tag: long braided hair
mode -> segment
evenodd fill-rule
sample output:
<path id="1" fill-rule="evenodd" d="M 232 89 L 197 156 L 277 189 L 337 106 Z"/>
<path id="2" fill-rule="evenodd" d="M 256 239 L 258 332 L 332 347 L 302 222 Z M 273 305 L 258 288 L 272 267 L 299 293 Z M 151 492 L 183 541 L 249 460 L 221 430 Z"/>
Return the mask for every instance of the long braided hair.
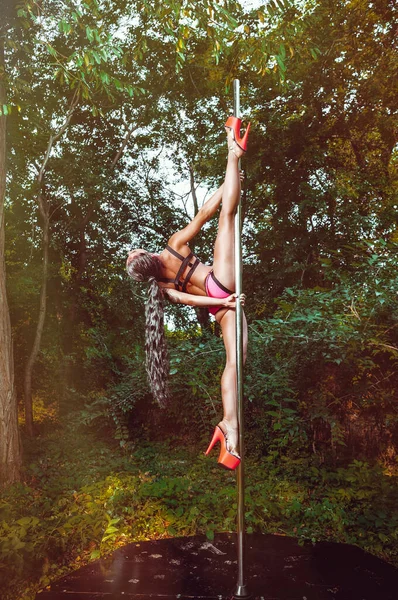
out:
<path id="1" fill-rule="evenodd" d="M 169 397 L 168 386 L 168 377 L 169 365 L 167 348 L 164 329 L 164 293 L 157 280 L 160 278 L 162 265 L 159 258 L 144 251 L 127 261 L 127 272 L 135 281 L 148 281 L 149 285 L 148 292 L 148 299 L 145 306 L 146 326 L 145 334 L 146 368 L 150 387 L 153 395 L 160 407 L 165 408 Z"/>

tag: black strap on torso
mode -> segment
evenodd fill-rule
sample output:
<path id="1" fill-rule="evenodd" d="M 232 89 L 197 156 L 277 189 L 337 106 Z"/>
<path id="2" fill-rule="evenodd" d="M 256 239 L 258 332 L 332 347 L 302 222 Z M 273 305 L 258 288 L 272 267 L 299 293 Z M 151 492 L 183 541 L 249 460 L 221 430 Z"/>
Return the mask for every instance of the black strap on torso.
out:
<path id="1" fill-rule="evenodd" d="M 175 279 L 164 278 L 160 278 L 158 281 L 166 283 L 174 283 L 175 289 L 186 293 L 187 286 L 193 274 L 200 262 L 198 258 L 196 258 L 192 252 L 187 256 L 185 257 L 180 254 L 168 245 L 167 244 L 166 250 L 181 261 L 181 265 L 176 275 Z M 181 279 L 187 267 L 188 265 L 190 268 L 185 278 L 185 280 Z M 194 262 L 190 262 L 192 258 L 195 258 Z"/>

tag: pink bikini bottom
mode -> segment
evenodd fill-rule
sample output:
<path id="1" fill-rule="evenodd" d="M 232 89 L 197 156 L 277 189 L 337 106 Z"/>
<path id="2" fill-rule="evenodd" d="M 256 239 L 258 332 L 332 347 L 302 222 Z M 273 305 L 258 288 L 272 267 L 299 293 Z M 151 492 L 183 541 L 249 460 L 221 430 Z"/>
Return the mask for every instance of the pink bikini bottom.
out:
<path id="1" fill-rule="evenodd" d="M 229 290 L 225 287 L 218 281 L 214 275 L 213 271 L 210 271 L 207 276 L 205 281 L 206 293 L 208 297 L 213 298 L 217 298 L 222 299 L 226 298 L 232 294 L 233 292 Z M 208 308 L 209 313 L 215 315 L 223 306 L 213 306 Z"/>

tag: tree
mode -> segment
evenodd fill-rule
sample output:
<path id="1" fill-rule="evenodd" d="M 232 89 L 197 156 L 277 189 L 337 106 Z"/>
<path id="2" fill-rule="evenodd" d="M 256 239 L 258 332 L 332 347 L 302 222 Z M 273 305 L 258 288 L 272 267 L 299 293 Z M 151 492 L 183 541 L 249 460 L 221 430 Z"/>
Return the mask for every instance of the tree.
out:
<path id="1" fill-rule="evenodd" d="M 21 450 L 19 436 L 17 402 L 14 384 L 14 367 L 10 317 L 7 299 L 5 261 L 5 208 L 4 204 L 6 183 L 6 134 L 7 102 L 5 76 L 4 43 L 5 28 L 3 25 L 0 29 L 0 173 L 0 346 L 1 350 L 0 355 L 0 487 L 19 480 L 19 472 L 21 461 Z"/>
<path id="2" fill-rule="evenodd" d="M 24 105 L 25 115 L 33 112 L 33 117 L 25 126 L 27 137 L 35 141 L 33 155 L 29 158 L 37 173 L 33 185 L 35 197 L 41 218 L 42 246 L 43 257 L 42 264 L 42 283 L 40 292 L 39 315 L 31 351 L 27 359 L 24 376 L 25 420 L 28 434 L 33 435 L 32 388 L 32 373 L 40 348 L 45 321 L 47 302 L 47 289 L 50 234 L 51 202 L 45 182 L 49 165 L 60 140 L 67 130 L 78 104 L 94 113 L 98 110 L 95 104 L 100 89 L 108 100 L 111 95 L 110 89 L 114 84 L 117 90 L 125 90 L 127 84 L 119 83 L 115 76 L 110 76 L 104 71 L 93 66 L 91 60 L 105 68 L 108 62 L 121 55 L 120 51 L 111 38 L 101 35 L 100 29 L 93 26 L 100 17 L 94 3 L 92 12 L 85 14 L 76 9 L 74 13 L 69 6 L 67 13 L 79 33 L 83 31 L 85 35 L 74 38 L 72 48 L 64 41 L 72 29 L 70 23 L 65 20 L 63 12 L 44 12 L 41 7 L 28 5 L 18 10 L 21 25 L 28 30 L 28 36 L 13 55 L 14 46 L 10 46 L 11 54 L 10 59 L 11 69 L 17 72 L 17 82 L 22 80 L 18 68 L 18 50 L 31 51 L 35 59 L 34 67 L 23 68 L 25 77 L 30 81 L 31 87 L 27 88 L 25 80 L 21 86 L 14 86 L 14 105 L 19 101 Z M 63 57 L 66 49 L 73 52 L 74 64 L 66 68 L 59 68 L 58 54 Z M 54 29 L 46 30 L 47 25 L 53 26 L 58 25 L 54 38 Z M 54 102 L 48 99 L 55 93 L 58 101 Z M 43 46 L 49 51 L 44 56 L 40 50 Z M 90 21 L 91 27 L 85 23 L 85 18 Z M 128 85 L 129 91 L 133 91 L 132 85 Z M 51 37 L 51 44 L 45 37 Z"/>

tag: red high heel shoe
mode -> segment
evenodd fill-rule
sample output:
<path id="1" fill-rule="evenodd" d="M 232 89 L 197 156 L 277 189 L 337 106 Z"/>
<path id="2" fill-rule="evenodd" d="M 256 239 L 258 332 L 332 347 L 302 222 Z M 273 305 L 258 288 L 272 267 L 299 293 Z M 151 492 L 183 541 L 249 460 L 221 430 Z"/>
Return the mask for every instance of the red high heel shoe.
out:
<path id="1" fill-rule="evenodd" d="M 248 137 L 250 129 L 250 122 L 248 125 L 244 134 L 242 138 L 240 138 L 240 131 L 242 120 L 236 117 L 230 116 L 227 120 L 225 126 L 231 129 L 233 133 L 234 140 L 241 149 L 246 152 L 247 150 L 247 145 Z"/>
<path id="2" fill-rule="evenodd" d="M 207 450 L 204 455 L 208 455 L 217 442 L 219 440 L 221 445 L 220 454 L 218 459 L 218 463 L 224 467 L 233 470 L 237 468 L 241 461 L 240 457 L 237 456 L 228 451 L 226 441 L 226 436 L 220 427 L 217 425 L 214 432 L 213 437 Z"/>

